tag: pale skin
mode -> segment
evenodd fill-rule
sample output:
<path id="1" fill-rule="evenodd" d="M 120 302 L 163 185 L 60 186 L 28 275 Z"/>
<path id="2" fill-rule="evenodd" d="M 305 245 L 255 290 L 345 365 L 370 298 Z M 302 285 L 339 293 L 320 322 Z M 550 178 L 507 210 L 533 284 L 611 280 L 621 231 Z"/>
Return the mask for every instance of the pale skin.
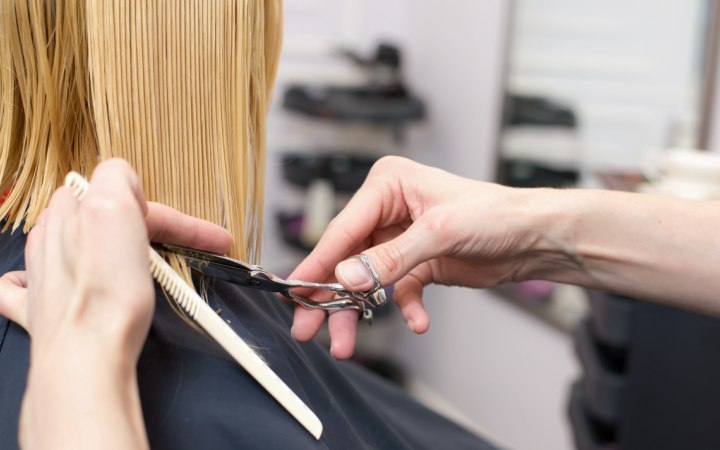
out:
<path id="1" fill-rule="evenodd" d="M 138 393 L 135 366 L 150 326 L 155 299 L 148 259 L 148 245 L 151 240 L 198 248 L 221 254 L 226 253 L 232 245 L 232 236 L 222 227 L 185 215 L 169 207 L 145 201 L 135 173 L 124 160 L 103 161 L 96 169 L 84 200 L 78 202 L 67 187 L 58 189 L 28 237 L 25 253 L 26 271 L 7 273 L 0 278 L 0 314 L 25 328 L 31 337 L 30 370 L 20 418 L 20 441 L 23 448 L 42 449 L 148 448 Z"/>
<path id="2" fill-rule="evenodd" d="M 357 269 L 352 256 L 362 253 L 369 257 L 383 285 L 395 284 L 395 301 L 411 331 L 422 334 L 428 330 L 430 320 L 422 301 L 423 287 L 430 283 L 485 288 L 511 281 L 541 279 L 600 289 L 665 303 L 720 316 L 720 275 L 720 206 L 717 202 L 684 200 L 665 197 L 596 190 L 518 189 L 467 179 L 399 157 L 386 157 L 374 166 L 365 182 L 346 207 L 331 223 L 313 251 L 289 277 L 310 280 L 338 280 L 348 289 L 362 291 L 372 287 L 370 274 Z M 350 357 L 354 351 L 357 315 L 353 310 L 330 314 L 328 325 L 332 341 L 331 352 L 338 360 Z M 312 339 L 326 318 L 324 312 L 296 307 L 292 334 L 299 342 Z M 326 293 L 314 293 L 313 298 L 324 301 Z"/>

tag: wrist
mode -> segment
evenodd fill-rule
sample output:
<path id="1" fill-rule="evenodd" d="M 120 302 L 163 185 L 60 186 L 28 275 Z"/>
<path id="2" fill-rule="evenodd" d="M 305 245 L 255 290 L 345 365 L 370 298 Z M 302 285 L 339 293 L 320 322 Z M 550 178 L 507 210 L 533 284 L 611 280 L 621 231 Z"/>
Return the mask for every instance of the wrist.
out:
<path id="1" fill-rule="evenodd" d="M 123 428 L 134 430 L 130 435 L 143 439 L 144 429 L 134 365 L 113 356 L 108 358 L 106 347 L 97 345 L 82 345 L 69 348 L 55 347 L 52 354 L 32 354 L 27 386 L 23 402 L 20 425 L 20 436 L 24 445 L 35 448 L 99 448 L 107 436 L 111 436 Z"/>
<path id="2" fill-rule="evenodd" d="M 527 237 L 523 262 L 515 281 L 538 279 L 557 281 L 566 277 L 568 272 L 572 272 L 582 268 L 581 257 L 576 247 L 576 238 L 578 226 L 583 220 L 588 199 L 583 200 L 581 191 L 571 190 L 543 188 L 523 190 L 527 196 L 526 205 L 526 233 Z"/>
<path id="3" fill-rule="evenodd" d="M 52 334 L 46 335 L 38 332 L 31 341 L 31 359 L 30 370 L 32 375 L 33 367 L 62 367 L 68 369 L 68 373 L 73 373 L 79 366 L 98 372 L 104 371 L 121 375 L 126 377 L 135 373 L 138 351 L 131 351 L 131 346 L 127 339 L 122 336 L 126 334 L 110 332 L 102 333 L 95 329 L 88 329 L 78 326 L 73 326 L 55 330 Z"/>

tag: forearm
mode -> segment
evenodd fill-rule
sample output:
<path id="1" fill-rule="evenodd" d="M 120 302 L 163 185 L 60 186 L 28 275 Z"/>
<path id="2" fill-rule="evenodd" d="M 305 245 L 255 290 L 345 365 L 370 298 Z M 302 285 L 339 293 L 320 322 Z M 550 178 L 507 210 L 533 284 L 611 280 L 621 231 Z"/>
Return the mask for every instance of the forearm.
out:
<path id="1" fill-rule="evenodd" d="M 605 191 L 579 190 L 539 190 L 535 243 L 527 278 L 540 278 L 621 293 L 640 298 L 655 300 L 720 316 L 720 203 L 682 200 L 664 197 Z"/>
<path id="2" fill-rule="evenodd" d="M 32 359 L 21 419 L 20 436 L 23 447 L 30 449 L 135 449 L 148 448 L 138 393 L 134 364 L 128 364 L 117 357 L 119 353 L 94 344 L 84 343 L 63 351 L 56 347 L 52 353 L 44 352 L 40 357 Z"/>

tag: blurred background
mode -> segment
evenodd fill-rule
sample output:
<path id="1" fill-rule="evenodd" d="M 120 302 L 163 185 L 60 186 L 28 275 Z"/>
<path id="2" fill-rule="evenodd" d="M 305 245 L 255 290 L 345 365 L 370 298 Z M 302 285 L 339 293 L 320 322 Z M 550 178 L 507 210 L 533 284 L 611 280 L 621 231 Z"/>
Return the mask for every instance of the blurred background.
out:
<path id="1" fill-rule="evenodd" d="M 718 5 L 709 0 L 454 0 L 285 0 L 285 40 L 268 128 L 268 163 L 263 266 L 281 275 L 289 273 L 311 249 L 329 221 L 357 189 L 375 160 L 384 155 L 400 155 L 474 179 L 525 187 L 545 186 L 642 190 L 699 198 L 714 198 L 720 190 L 716 154 L 720 114 L 715 113 Z M 647 310 L 632 299 L 542 282 L 529 282 L 485 291 L 432 286 L 426 290 L 425 301 L 433 322 L 428 334 L 412 336 L 392 307 L 379 312 L 372 327 L 361 323 L 355 360 L 401 385 L 420 400 L 500 445 L 511 449 L 632 448 L 714 448 L 698 418 L 718 411 L 701 409 L 699 398 L 712 398 L 701 380 L 680 380 L 672 369 L 680 364 L 672 353 L 656 355 L 659 342 L 651 332 L 688 327 L 708 336 L 718 331 L 716 321 L 670 310 Z M 720 362 L 708 360 L 692 341 L 675 349 L 678 355 L 696 354 L 707 377 L 720 375 Z M 656 391 L 645 391 L 645 378 L 661 372 L 669 374 L 666 385 L 654 376 Z M 702 184 L 693 176 L 698 167 L 706 171 Z M 696 386 L 696 392 L 678 391 L 680 385 Z M 672 392 L 678 405 L 660 394 Z M 645 354 L 641 342 L 654 342 Z M 682 171 L 684 179 L 669 177 Z"/>

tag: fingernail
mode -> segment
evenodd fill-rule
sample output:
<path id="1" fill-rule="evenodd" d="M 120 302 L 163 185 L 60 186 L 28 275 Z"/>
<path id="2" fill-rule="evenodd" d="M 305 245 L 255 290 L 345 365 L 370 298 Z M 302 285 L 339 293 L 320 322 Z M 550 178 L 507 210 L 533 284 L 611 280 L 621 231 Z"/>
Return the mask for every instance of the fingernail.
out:
<path id="1" fill-rule="evenodd" d="M 344 285 L 349 288 L 354 289 L 370 289 L 373 285 L 373 278 L 367 267 L 358 259 L 353 258 L 341 262 L 338 266 L 338 275 Z"/>

